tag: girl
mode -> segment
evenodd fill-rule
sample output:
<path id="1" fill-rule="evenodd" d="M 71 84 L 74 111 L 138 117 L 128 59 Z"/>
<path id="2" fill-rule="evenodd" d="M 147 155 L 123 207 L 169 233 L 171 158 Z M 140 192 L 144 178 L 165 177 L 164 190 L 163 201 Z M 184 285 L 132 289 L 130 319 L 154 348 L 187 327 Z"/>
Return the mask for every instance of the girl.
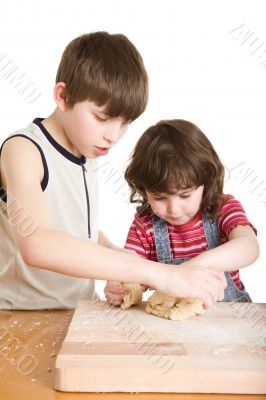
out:
<path id="1" fill-rule="evenodd" d="M 218 268 L 225 273 L 227 284 L 223 301 L 252 302 L 240 278 L 238 269 L 252 264 L 259 256 L 259 248 L 256 236 L 256 231 L 249 221 L 240 202 L 232 196 L 223 194 L 224 168 L 211 143 L 198 127 L 186 120 L 169 120 L 160 122 L 146 130 L 137 143 L 130 163 L 124 175 L 131 189 L 131 202 L 138 203 L 137 212 L 128 233 L 125 248 L 133 250 L 146 259 L 168 264 L 192 265 L 211 268 Z M 106 298 L 111 303 L 116 305 L 121 304 L 124 292 L 120 282 L 108 282 L 105 289 Z"/>

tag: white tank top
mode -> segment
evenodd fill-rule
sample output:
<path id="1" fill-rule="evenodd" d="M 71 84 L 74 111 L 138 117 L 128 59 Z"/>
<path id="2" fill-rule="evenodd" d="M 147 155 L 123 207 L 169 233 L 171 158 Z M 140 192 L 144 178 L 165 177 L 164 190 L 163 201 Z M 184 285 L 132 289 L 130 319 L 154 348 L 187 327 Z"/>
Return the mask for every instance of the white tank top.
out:
<path id="1" fill-rule="evenodd" d="M 56 142 L 42 124 L 40 119 L 36 119 L 24 129 L 14 132 L 8 139 L 17 135 L 25 137 L 33 142 L 39 149 L 44 168 L 44 177 L 41 183 L 44 196 L 54 228 L 71 234 L 77 237 L 97 242 L 98 234 L 97 221 L 98 193 L 96 160 L 76 157 Z M 6 212 L 6 191 L 0 186 L 0 309 L 33 309 L 56 308 L 74 308 L 79 299 L 96 299 L 94 280 L 76 278 L 26 265 L 14 241 L 11 230 L 11 225 Z"/>

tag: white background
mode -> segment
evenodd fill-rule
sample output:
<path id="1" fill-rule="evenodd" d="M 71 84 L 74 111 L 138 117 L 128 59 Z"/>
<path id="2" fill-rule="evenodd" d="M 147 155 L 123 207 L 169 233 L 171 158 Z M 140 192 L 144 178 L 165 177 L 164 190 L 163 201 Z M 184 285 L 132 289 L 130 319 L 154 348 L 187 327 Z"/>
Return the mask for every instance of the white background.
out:
<path id="1" fill-rule="evenodd" d="M 134 211 L 128 204 L 126 198 L 126 187 L 122 180 L 122 174 L 134 145 L 141 134 L 147 127 L 161 119 L 172 118 L 188 119 L 197 124 L 209 137 L 227 168 L 234 170 L 226 184 L 226 192 L 231 193 L 242 202 L 250 220 L 257 227 L 261 250 L 260 258 L 255 264 L 241 271 L 241 277 L 255 302 L 266 302 L 265 280 L 266 276 L 266 199 L 266 188 L 265 143 L 266 115 L 265 111 L 266 67 L 266 27 L 265 23 L 266 2 L 255 0 L 246 1 L 178 0 L 151 1 L 147 0 L 65 1 L 8 0 L 0 2 L 0 59 L 3 54 L 18 68 L 17 72 L 24 73 L 40 95 L 36 101 L 31 102 L 30 91 L 19 92 L 1 69 L 5 65 L 0 61 L 0 141 L 15 130 L 25 126 L 36 117 L 47 117 L 55 107 L 52 94 L 56 71 L 62 52 L 70 40 L 83 33 L 99 30 L 126 34 L 142 54 L 150 79 L 149 104 L 145 113 L 131 125 L 126 135 L 107 158 L 99 160 L 101 164 L 108 161 L 106 168 L 102 167 L 102 194 L 101 227 L 116 244 L 123 246 Z M 244 179 L 245 169 L 251 172 L 250 178 Z M 97 286 L 102 294 L 102 282 L 98 282 Z M 240 163 L 244 168 L 236 168 Z M 260 189 L 255 189 L 260 182 Z"/>

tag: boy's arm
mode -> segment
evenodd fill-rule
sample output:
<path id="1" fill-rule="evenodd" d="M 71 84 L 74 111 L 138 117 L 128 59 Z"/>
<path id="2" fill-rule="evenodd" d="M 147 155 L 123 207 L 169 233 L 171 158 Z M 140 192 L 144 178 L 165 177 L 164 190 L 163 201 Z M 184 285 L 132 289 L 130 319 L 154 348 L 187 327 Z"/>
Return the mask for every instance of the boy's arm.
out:
<path id="1" fill-rule="evenodd" d="M 137 252 L 133 250 L 125 248 L 120 247 L 112 243 L 108 237 L 101 231 L 99 231 L 98 234 L 98 244 L 108 248 L 129 254 L 137 256 L 139 256 Z"/>
<path id="2" fill-rule="evenodd" d="M 106 235 L 101 231 L 99 231 L 98 234 L 98 244 L 99 244 L 105 247 L 116 250 L 122 251 L 124 249 L 112 243 Z"/>
<path id="3" fill-rule="evenodd" d="M 105 296 L 108 302 L 113 305 L 119 305 L 123 302 L 123 298 L 125 293 L 125 290 L 122 283 L 121 282 L 111 281 L 107 281 L 106 285 L 104 289 Z M 130 254 L 134 255 L 133 254 L 137 257 L 140 257 L 139 256 L 134 250 L 124 249 L 126 248 L 121 248 L 113 244 L 105 234 L 101 231 L 99 231 L 98 236 L 98 244 L 105 246 L 105 247 L 124 252 Z M 149 286 L 141 284 L 140 285 L 143 292 L 147 290 Z"/>
<path id="4" fill-rule="evenodd" d="M 11 223 L 14 236 L 17 246 L 26 264 L 33 266 L 76 277 L 118 281 L 142 283 L 175 296 L 184 297 L 198 297 L 208 306 L 219 299 L 223 299 L 223 291 L 226 285 L 224 274 L 218 271 L 195 267 L 174 267 L 152 262 L 120 251 L 116 251 L 55 229 L 52 224 L 40 184 L 43 176 L 43 167 L 39 152 L 35 145 L 25 138 L 17 137 L 8 140 L 3 147 L 1 157 L 1 168 L 2 180 L 8 191 L 8 211 L 10 216 L 11 205 L 10 201 L 21 207 L 26 217 L 32 218 L 35 227 L 30 234 L 26 235 L 17 227 L 15 223 Z"/>
<path id="5" fill-rule="evenodd" d="M 259 257 L 259 244 L 253 229 L 248 225 L 243 226 L 239 225 L 229 233 L 229 241 L 221 245 L 214 249 L 209 250 L 195 257 L 186 263 L 191 265 L 195 263 L 203 267 L 212 268 L 210 267 L 217 268 L 217 267 L 223 271 L 233 271 L 247 266 L 253 263 Z"/>

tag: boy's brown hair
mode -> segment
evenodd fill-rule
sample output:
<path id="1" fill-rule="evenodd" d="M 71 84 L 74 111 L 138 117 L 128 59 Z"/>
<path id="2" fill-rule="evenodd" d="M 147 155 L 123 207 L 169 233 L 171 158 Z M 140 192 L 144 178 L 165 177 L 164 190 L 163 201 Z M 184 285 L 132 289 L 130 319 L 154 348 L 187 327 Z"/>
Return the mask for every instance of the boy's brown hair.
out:
<path id="1" fill-rule="evenodd" d="M 212 219 L 216 218 L 219 213 L 219 208 L 224 200 L 223 188 L 224 180 L 224 168 L 217 154 L 209 140 L 197 126 L 188 121 L 178 119 L 161 121 L 147 129 L 136 144 L 130 163 L 125 172 L 125 177 L 131 189 L 130 201 L 133 203 L 139 203 L 138 212 L 152 212 L 147 201 L 146 191 L 154 193 L 174 193 L 178 190 L 186 189 L 199 186 L 204 185 L 203 197 L 201 207 L 201 211 Z"/>
<path id="2" fill-rule="evenodd" d="M 148 76 L 142 59 L 138 51 L 133 44 L 129 41 L 127 37 L 121 34 L 110 34 L 106 32 L 95 32 L 93 33 L 81 35 L 70 42 L 64 51 L 59 66 L 56 77 L 56 83 L 63 82 L 66 84 L 66 98 L 68 106 L 72 108 L 75 103 L 87 100 L 93 101 L 99 106 L 105 106 L 104 113 L 110 117 L 116 117 L 120 116 L 124 117 L 127 122 L 133 121 L 145 110 L 148 96 Z"/>

